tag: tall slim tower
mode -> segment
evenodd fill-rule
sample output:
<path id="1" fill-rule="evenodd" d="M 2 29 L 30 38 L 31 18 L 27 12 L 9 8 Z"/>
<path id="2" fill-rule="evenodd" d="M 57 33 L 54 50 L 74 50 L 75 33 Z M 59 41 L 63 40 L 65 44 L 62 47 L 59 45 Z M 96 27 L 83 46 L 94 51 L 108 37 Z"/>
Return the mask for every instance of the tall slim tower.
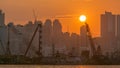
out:
<path id="1" fill-rule="evenodd" d="M 0 26 L 4 26 L 5 22 L 5 13 L 2 12 L 2 10 L 0 10 Z"/>

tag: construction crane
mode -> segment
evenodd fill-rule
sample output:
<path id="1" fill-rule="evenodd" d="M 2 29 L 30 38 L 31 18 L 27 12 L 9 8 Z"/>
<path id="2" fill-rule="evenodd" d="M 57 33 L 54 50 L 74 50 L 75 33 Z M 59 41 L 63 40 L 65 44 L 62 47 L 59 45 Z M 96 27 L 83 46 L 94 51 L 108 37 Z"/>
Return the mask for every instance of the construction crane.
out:
<path id="1" fill-rule="evenodd" d="M 36 53 L 38 56 L 39 57 L 43 56 L 42 55 L 41 49 L 43 48 L 41 47 L 42 41 L 41 42 L 42 35 L 41 37 L 42 30 L 42 23 L 39 23 L 39 25 L 38 23 L 34 33 L 33 34 L 32 38 L 31 39 L 25 52 L 24 56 L 26 56 L 32 44 L 32 42 L 38 30 L 39 36 L 39 44 L 38 51 L 36 51 Z M 33 12 L 35 20 L 34 22 L 37 23 L 38 21 L 37 22 L 37 17 L 35 13 L 35 10 L 33 8 Z"/>
<path id="2" fill-rule="evenodd" d="M 95 44 L 93 40 L 92 36 L 89 25 L 87 24 L 86 20 L 86 16 L 84 15 L 82 15 L 79 17 L 80 21 L 85 23 L 86 30 L 86 34 L 90 43 L 91 53 L 92 57 L 96 57 L 101 56 L 102 51 L 101 53 L 101 47 L 99 45 L 96 50 Z"/>
<path id="3" fill-rule="evenodd" d="M 101 49 L 101 47 L 99 45 L 96 50 L 95 44 L 93 40 L 92 36 L 89 25 L 86 23 L 85 22 L 87 32 L 88 40 L 90 41 L 90 45 L 92 54 L 93 57 L 98 56 L 102 54 Z"/>
<path id="4" fill-rule="evenodd" d="M 41 34 L 42 30 L 41 31 L 42 26 L 41 22 L 40 24 L 38 24 L 37 28 L 36 28 L 34 33 L 33 34 L 32 38 L 31 39 L 25 52 L 24 56 L 26 56 L 31 46 L 33 40 L 38 30 L 39 32 L 39 44 L 38 51 L 36 51 L 36 53 L 40 58 L 42 55 L 41 48 L 42 50 L 41 43 L 42 45 L 41 38 L 42 38 Z"/>
<path id="5" fill-rule="evenodd" d="M 86 28 L 88 39 L 90 41 L 90 45 L 92 53 L 92 55 L 96 55 L 96 50 L 95 45 L 93 41 L 91 32 L 88 24 L 86 23 L 85 22 Z"/>

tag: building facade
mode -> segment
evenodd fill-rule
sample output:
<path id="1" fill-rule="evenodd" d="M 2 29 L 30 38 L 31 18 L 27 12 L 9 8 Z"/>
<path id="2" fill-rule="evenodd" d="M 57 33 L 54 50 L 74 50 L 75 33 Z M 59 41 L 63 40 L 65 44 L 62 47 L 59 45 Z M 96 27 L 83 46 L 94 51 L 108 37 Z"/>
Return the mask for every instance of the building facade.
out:
<path id="1" fill-rule="evenodd" d="M 5 24 L 4 25 L 5 21 L 5 13 L 2 12 L 2 10 L 0 10 L 0 26 L 4 26 Z"/>
<path id="2" fill-rule="evenodd" d="M 120 40 L 120 15 L 117 15 L 117 36 Z"/>
<path id="3" fill-rule="evenodd" d="M 115 27 L 116 23 L 116 15 L 115 15 L 110 12 L 105 12 L 105 14 L 102 14 L 101 17 L 101 34 L 102 42 L 102 46 L 104 53 L 109 52 L 110 53 L 114 51 L 115 49 L 115 45 L 116 45 L 115 41 L 116 31 L 116 25 Z"/>

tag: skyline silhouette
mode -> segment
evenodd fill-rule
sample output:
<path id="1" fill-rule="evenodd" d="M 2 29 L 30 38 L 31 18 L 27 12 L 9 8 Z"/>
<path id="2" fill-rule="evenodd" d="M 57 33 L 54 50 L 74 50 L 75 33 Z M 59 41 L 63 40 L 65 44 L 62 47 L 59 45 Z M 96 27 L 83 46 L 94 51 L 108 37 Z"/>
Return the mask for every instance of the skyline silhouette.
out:
<path id="1" fill-rule="evenodd" d="M 43 30 L 42 34 L 43 38 L 42 39 L 43 43 L 42 45 L 46 46 L 51 45 L 49 46 L 55 45 L 57 49 L 55 50 L 58 50 L 62 52 L 62 50 L 66 50 L 67 46 L 71 46 L 67 49 L 74 47 L 75 48 L 84 47 L 83 49 L 89 47 L 90 43 L 88 37 L 87 39 L 87 35 L 86 26 L 84 25 L 79 28 L 80 34 L 67 32 L 63 32 L 62 29 L 63 29 L 62 26 L 61 22 L 57 19 L 53 20 L 53 21 L 49 19 L 46 19 L 45 23 L 43 23 L 44 22 L 38 20 L 33 22 L 31 21 L 30 20 L 27 24 L 23 25 L 17 24 L 19 25 L 14 25 L 13 21 L 12 23 L 11 21 L 8 25 L 10 25 L 11 28 L 10 31 L 11 34 L 10 34 L 13 39 L 12 43 L 13 42 L 16 42 L 14 41 L 20 42 L 20 41 L 16 41 L 20 38 L 25 40 L 22 40 L 21 41 L 22 44 L 22 41 L 24 41 L 24 44 L 22 45 L 27 45 L 29 42 L 37 24 L 42 23 L 43 26 L 42 30 Z M 101 14 L 101 24 L 103 24 L 99 27 L 101 27 L 101 36 L 99 37 L 93 37 L 94 40 L 97 45 L 96 44 L 96 48 L 98 45 L 102 45 L 103 50 L 104 54 L 107 52 L 115 51 L 114 50 L 115 48 L 119 49 L 119 28 L 118 30 L 119 26 L 119 15 L 115 15 L 110 12 L 105 12 L 105 14 Z M 3 36 L 1 35 L 1 39 L 3 37 L 3 39 L 5 44 L 5 41 L 8 41 L 4 39 L 7 39 L 7 35 L 6 28 L 8 26 L 4 24 L 5 17 L 4 16 L 4 12 L 2 16 L 1 14 L 1 23 L 2 25 L 0 26 L 4 26 L 3 31 Z M 12 52 L 16 52 L 18 55 L 17 51 L 20 51 L 16 49 L 18 48 L 15 49 L 17 50 Z M 14 44 L 11 45 L 17 46 L 15 45 L 20 43 L 18 43 Z M 20 33 L 24 35 L 17 36 L 17 35 L 21 34 Z M 106 50 L 107 47 L 109 47 L 111 48 Z M 52 49 L 48 47 L 48 50 Z M 117 26 L 116 25 L 116 21 L 118 25 Z M 37 42 L 36 40 L 36 46 L 37 44 L 38 40 Z M 113 45 L 117 45 L 115 46 L 113 48 Z M 44 54 L 48 52 L 43 51 L 45 52 Z M 117 35 L 114 33 L 118 33 Z M 116 27 L 117 27 L 117 29 L 116 31 Z M 5 35 L 6 38 L 4 38 Z M 2 15 L 2 10 L 1 13 Z M 117 21 L 116 20 L 114 19 L 117 19 Z M 36 38 L 39 36 L 35 37 Z M 35 48 L 34 46 L 33 49 Z M 67 52 L 69 51 L 64 51 Z M 79 50 L 78 48 L 77 50 Z M 24 51 L 23 49 L 22 51 Z M 110 21 L 111 20 L 113 21 Z M 110 37 L 107 37 L 108 36 Z M 14 48 L 13 49 L 14 51 Z"/>
<path id="2" fill-rule="evenodd" d="M 0 55 L 5 56 L 3 55 L 9 56 L 13 57 L 11 56 L 21 56 L 25 58 L 29 57 L 31 59 L 39 62 L 40 61 L 35 58 L 42 59 L 42 58 L 50 60 L 51 58 L 54 58 L 50 61 L 54 61 L 53 63 L 57 62 L 61 62 L 64 58 L 64 60 L 66 63 L 73 58 L 79 58 L 74 62 L 78 61 L 79 62 L 88 61 L 85 59 L 89 59 L 94 60 L 97 62 L 102 63 L 96 60 L 98 60 L 98 59 L 103 61 L 104 63 L 103 59 L 107 58 L 110 60 L 117 59 L 118 59 L 119 55 L 120 43 L 119 37 L 120 38 L 119 32 L 120 33 L 119 29 L 120 25 L 119 26 L 120 20 L 119 22 L 120 18 L 119 14 L 112 14 L 112 12 L 109 12 L 105 11 L 105 13 L 101 14 L 100 17 L 101 23 L 100 28 L 101 26 L 100 36 L 94 37 L 93 34 L 94 32 L 91 31 L 91 28 L 87 22 L 81 23 L 84 24 L 80 27 L 79 28 L 79 32 L 80 34 L 75 33 L 70 33 L 69 30 L 65 32 L 62 31 L 63 27 L 62 24 L 59 19 L 54 19 L 53 21 L 50 19 L 46 19 L 45 23 L 36 18 L 35 19 L 34 21 L 28 21 L 28 23 L 24 24 L 26 25 L 20 24 L 15 25 L 14 22 L 10 22 L 7 24 L 5 24 L 5 14 L 1 9 L 0 14 L 0 39 L 1 47 L 0 45 L 1 50 L 0 51 Z M 95 59 L 93 59 L 89 57 L 93 57 Z M 117 53 L 118 56 L 114 55 Z M 105 58 L 102 59 L 102 56 L 103 57 Z M 66 59 L 69 58 L 69 60 Z M 46 62 L 45 59 L 44 62 Z M 111 57 L 112 56 L 113 56 L 115 57 Z M 56 57 L 56 60 L 55 58 L 54 57 Z M 111 58 L 109 59 L 110 56 Z"/>

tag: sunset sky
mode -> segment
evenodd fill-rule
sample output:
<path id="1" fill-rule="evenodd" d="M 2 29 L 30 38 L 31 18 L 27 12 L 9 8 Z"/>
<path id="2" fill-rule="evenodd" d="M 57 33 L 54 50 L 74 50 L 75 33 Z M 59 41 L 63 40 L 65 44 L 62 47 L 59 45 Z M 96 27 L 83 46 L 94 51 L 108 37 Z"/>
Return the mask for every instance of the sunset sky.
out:
<path id="1" fill-rule="evenodd" d="M 67 31 L 67 27 L 69 24 L 69 31 L 72 32 L 76 32 L 78 35 L 80 31 L 80 25 L 84 25 L 82 24 L 80 24 L 79 17 L 82 13 L 83 14 L 87 16 L 87 22 L 90 26 L 92 31 L 92 33 L 94 36 L 98 36 L 100 33 L 100 14 L 102 14 L 106 11 L 110 11 L 114 14 L 120 14 L 120 0 L 0 0 L 0 9 L 1 9 L 5 12 L 6 16 L 6 21 L 5 23 L 11 22 L 11 21 L 15 23 L 16 24 L 25 24 L 30 20 L 34 21 L 33 10 L 34 9 L 36 13 L 38 19 L 44 22 L 46 18 L 47 19 L 54 19 L 54 17 L 64 17 L 62 18 L 58 18 L 62 24 L 63 26 L 63 30 L 64 32 Z"/>

